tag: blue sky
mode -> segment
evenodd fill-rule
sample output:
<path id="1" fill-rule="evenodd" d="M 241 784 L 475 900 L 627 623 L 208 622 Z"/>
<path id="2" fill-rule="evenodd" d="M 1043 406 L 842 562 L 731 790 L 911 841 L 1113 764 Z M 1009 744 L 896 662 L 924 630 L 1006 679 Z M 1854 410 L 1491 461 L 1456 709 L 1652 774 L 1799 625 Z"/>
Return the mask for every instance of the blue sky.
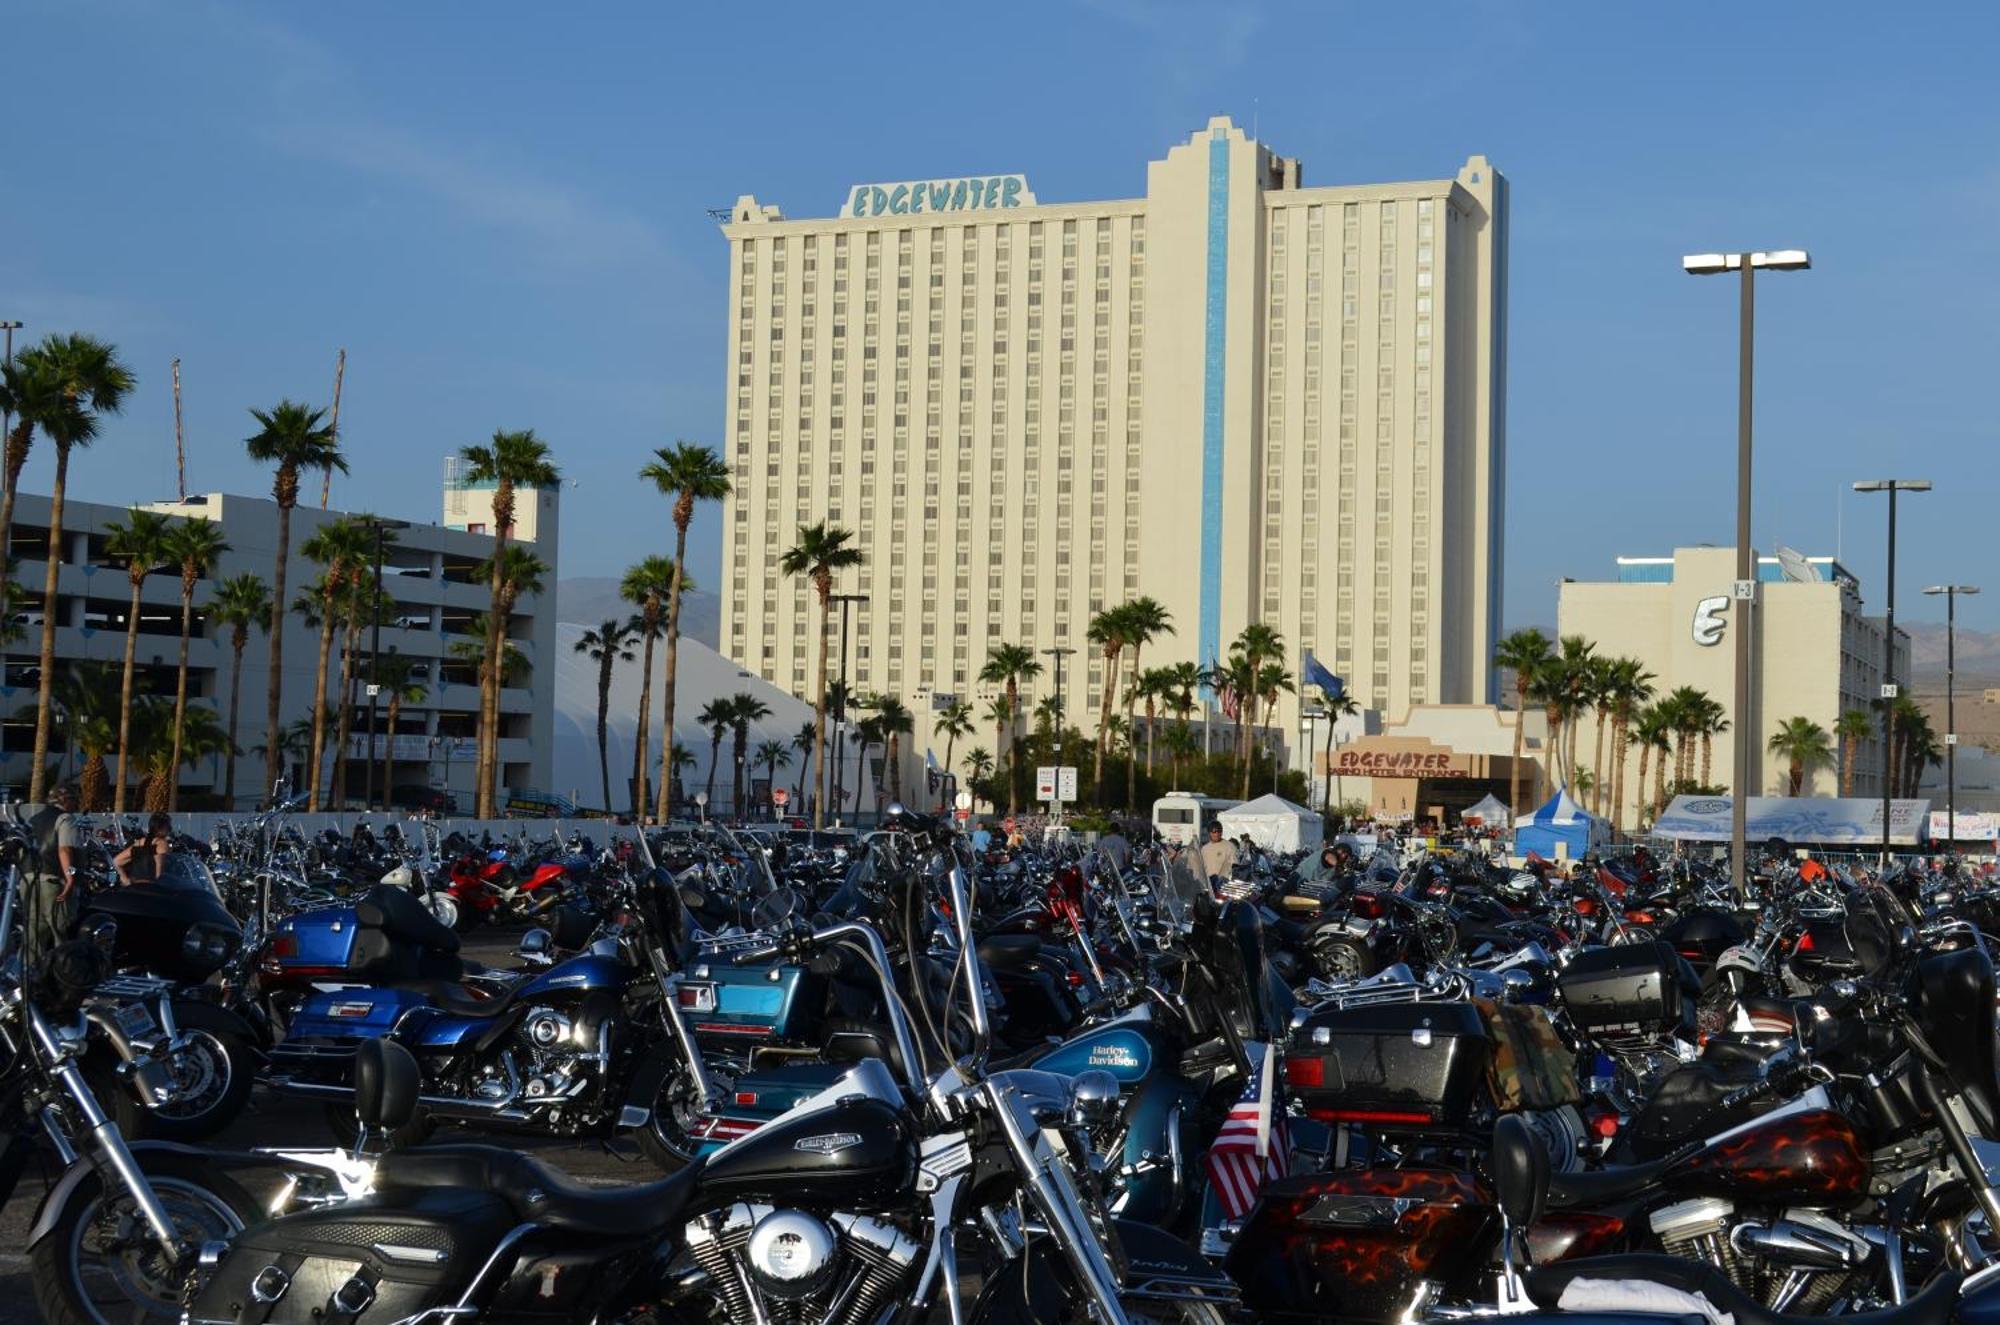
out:
<path id="1" fill-rule="evenodd" d="M 1508 621 L 1551 622 L 1556 579 L 1608 575 L 1612 556 L 1732 537 L 1735 289 L 1679 273 L 1684 251 L 1809 246 L 1817 269 L 1760 285 L 1757 542 L 1832 551 L 1846 481 L 1894 473 L 1939 481 L 1904 524 L 1902 615 L 1942 616 L 1916 589 L 1935 580 L 1993 581 L 1960 621 L 2000 628 L 2000 589 L 1986 540 L 2000 488 L 1990 396 L 2000 364 L 2000 126 L 1990 66 L 2000 15 L 1993 5 L 1148 4 L 1133 0 L 991 6 L 585 4 L 4 0 L 0 44 L 9 54 L 0 194 L 0 316 L 115 340 L 142 378 L 129 411 L 73 469 L 78 494 L 116 502 L 172 493 L 171 359 L 182 357 L 193 487 L 262 491 L 269 478 L 241 456 L 249 405 L 329 397 L 336 346 L 349 353 L 342 426 L 357 472 L 337 487 L 338 503 L 435 518 L 440 458 L 499 427 L 536 427 L 577 483 L 566 499 L 564 574 L 609 574 L 665 541 L 665 506 L 631 479 L 651 446 L 722 435 L 726 249 L 704 212 L 749 191 L 795 215 L 830 214 L 852 182 L 1022 170 L 1043 201 L 1139 195 L 1146 161 L 1223 112 L 1304 163 L 1308 184 L 1438 177 L 1482 151 L 1513 180 Z M 1843 553 L 1878 605 L 1883 518 L 1879 499 L 1846 498 Z M 697 527 L 696 575 L 714 583 L 713 513 Z M 25 482 L 45 490 L 50 460 L 40 455 Z"/>

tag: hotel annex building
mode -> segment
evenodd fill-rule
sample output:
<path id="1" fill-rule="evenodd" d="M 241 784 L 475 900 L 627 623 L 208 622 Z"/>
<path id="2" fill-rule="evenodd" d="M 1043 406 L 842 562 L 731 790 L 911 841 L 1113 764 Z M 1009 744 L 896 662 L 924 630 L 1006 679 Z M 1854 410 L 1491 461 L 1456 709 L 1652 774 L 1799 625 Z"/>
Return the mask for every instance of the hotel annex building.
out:
<path id="1" fill-rule="evenodd" d="M 735 483 L 725 511 L 721 646 L 732 660 L 798 695 L 811 693 L 817 614 L 807 584 L 777 570 L 800 525 L 826 519 L 854 530 L 867 563 L 835 587 L 857 595 L 848 674 L 857 691 L 895 694 L 923 714 L 944 697 L 982 698 L 977 674 L 994 643 L 1076 648 L 1064 685 L 1069 720 L 1092 727 L 1103 665 L 1084 637 L 1093 612 L 1144 593 L 1168 607 L 1178 632 L 1145 651 L 1146 665 L 1216 658 L 1250 620 L 1283 633 L 1295 672 L 1306 648 L 1343 677 L 1359 704 L 1395 715 L 1418 703 L 1485 701 L 1499 620 L 1504 442 L 1507 182 L 1480 156 L 1450 177 L 1409 183 L 1304 187 L 1299 167 L 1219 118 L 1147 167 L 1144 196 L 1109 202 L 1041 203 L 1019 174 L 852 187 L 838 217 L 794 220 L 746 195 L 731 210 L 727 456 Z M 1298 700 L 1288 695 L 1272 722 L 1296 751 Z"/>

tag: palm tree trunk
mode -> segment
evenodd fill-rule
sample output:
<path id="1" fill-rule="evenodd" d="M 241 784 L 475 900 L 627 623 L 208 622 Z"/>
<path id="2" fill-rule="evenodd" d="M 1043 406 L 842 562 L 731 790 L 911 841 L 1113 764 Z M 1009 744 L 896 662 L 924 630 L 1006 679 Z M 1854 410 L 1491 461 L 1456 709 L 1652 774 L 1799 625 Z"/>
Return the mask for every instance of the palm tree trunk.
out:
<path id="1" fill-rule="evenodd" d="M 705 793 L 711 814 L 715 803 L 714 791 L 715 779 L 719 762 L 719 753 L 721 741 L 720 731 L 711 734 L 711 760 L 708 772 Z"/>
<path id="2" fill-rule="evenodd" d="M 4 482 L 0 482 L 0 605 L 10 601 L 7 591 L 11 576 L 11 527 L 18 493 L 19 479 L 29 453 L 33 424 L 22 418 L 6 437 L 4 449 Z"/>
<path id="3" fill-rule="evenodd" d="M 321 768 L 325 742 L 325 705 L 335 623 L 330 601 L 325 605 L 318 650 L 312 718 L 312 734 L 308 775 L 308 808 L 315 811 L 320 810 L 323 785 Z"/>
<path id="4" fill-rule="evenodd" d="M 1642 744 L 1641 749 L 1637 779 L 1639 808 L 1643 809 L 1647 776 L 1650 762 L 1651 746 Z"/>
<path id="5" fill-rule="evenodd" d="M 1004 750 L 1008 792 L 1008 813 L 1011 818 L 1016 814 L 1018 806 L 1018 752 L 1012 744 L 1007 744 Z M 1018 683 L 1010 676 L 1006 688 L 1008 703 L 1008 724 L 1010 728 L 1019 716 Z M 1004 731 L 1000 739 L 1005 743 L 1008 733 Z"/>
<path id="6" fill-rule="evenodd" d="M 1611 821 L 1614 833 L 1622 831 L 1625 779 L 1625 772 L 1629 762 L 1629 750 L 1626 740 L 1626 721 L 1622 714 L 1613 720 L 1612 739 L 1614 759 L 1614 773 L 1611 800 L 1612 804 Z"/>
<path id="7" fill-rule="evenodd" d="M 1110 735 L 1109 723 L 1115 701 L 1117 674 L 1117 651 L 1107 648 L 1103 653 L 1106 673 L 1101 693 L 1100 716 L 1095 747 L 1093 777 L 1097 803 L 1101 806 L 1108 804 L 1108 796 L 1104 784 L 1103 774 L 1105 758 Z M 1058 732 L 1058 748 L 1061 740 Z"/>
<path id="8" fill-rule="evenodd" d="M 281 710 L 283 631 L 286 615 L 286 575 L 289 547 L 291 504 L 281 498 L 286 486 L 286 474 L 281 470 L 277 481 L 278 534 L 273 573 L 273 592 L 269 632 L 267 698 L 267 719 L 264 785 L 260 790 L 259 804 L 273 804 L 276 782 L 285 762 L 282 741 Z M 296 500 L 296 473 L 290 479 L 291 492 Z"/>
<path id="9" fill-rule="evenodd" d="M 402 684 L 391 687 L 386 717 L 387 730 L 385 735 L 381 766 L 382 805 L 385 810 L 390 808 L 394 759 L 394 744 L 398 730 L 402 700 Z"/>
<path id="10" fill-rule="evenodd" d="M 129 744 L 136 658 L 136 640 L 143 580 L 136 580 L 132 583 L 122 671 L 120 717 L 113 810 L 113 814 L 123 814 L 126 808 L 128 773 L 130 753 Z"/>
<path id="11" fill-rule="evenodd" d="M 643 644 L 641 691 L 635 741 L 631 795 L 632 813 L 635 823 L 640 820 L 649 801 L 648 761 L 652 696 L 652 669 L 655 650 L 653 629 L 648 625 Z"/>
<path id="12" fill-rule="evenodd" d="M 1701 783 L 1709 786 L 1712 766 L 1712 735 L 1708 730 L 1704 730 L 1701 735 Z"/>
<path id="13" fill-rule="evenodd" d="M 179 650 L 176 695 L 173 723 L 172 756 L 174 772 L 170 779 L 167 799 L 166 812 L 171 813 L 177 809 L 179 770 L 181 766 L 188 683 L 190 638 L 192 625 L 192 586 L 184 582 L 182 593 L 182 617 Z"/>
<path id="14" fill-rule="evenodd" d="M 732 770 L 732 812 L 740 819 L 744 818 L 743 810 L 745 762 L 747 739 L 747 730 L 739 727 L 734 736 L 732 750 L 733 759 Z"/>
<path id="15" fill-rule="evenodd" d="M 901 798 L 900 763 L 899 759 L 900 736 L 892 732 L 887 742 L 886 752 L 891 799 L 899 802 Z"/>
<path id="16" fill-rule="evenodd" d="M 247 629 L 238 628 L 242 633 L 233 640 L 233 660 L 229 707 L 229 742 L 225 760 L 225 782 L 224 809 L 229 812 L 235 810 L 235 778 L 240 706 L 240 689 L 244 651 L 247 644 Z"/>
<path id="17" fill-rule="evenodd" d="M 43 608 L 44 619 L 39 658 L 38 707 L 29 800 L 39 803 L 45 799 L 47 787 L 46 765 L 51 732 L 52 706 L 62 527 L 69 446 L 59 442 L 56 446 L 55 476 L 50 498 L 50 528 Z"/>
<path id="18" fill-rule="evenodd" d="M 658 820 L 664 824 L 668 811 L 669 787 L 666 761 L 670 759 L 674 740 L 677 694 L 677 664 L 687 531 L 687 523 L 677 518 L 674 569 L 668 606 L 667 639 L 664 680 L 663 753 L 662 776 L 655 813 Z M 813 779 L 816 829 L 823 827 L 823 787 L 827 642 L 826 638 L 829 585 L 821 594 L 822 617 L 818 669 Z"/>
<path id="19" fill-rule="evenodd" d="M 350 617 L 346 623 L 343 642 L 341 684 L 337 714 L 334 752 L 329 799 L 335 810 L 345 806 L 346 775 L 351 743 L 355 685 L 359 656 L 359 617 Z"/>
<path id="20" fill-rule="evenodd" d="M 607 817 L 613 813 L 608 772 L 608 708 L 613 654 L 607 651 L 606 657 L 601 661 L 598 691 L 597 724 L 596 732 L 600 755 L 600 768 L 604 807 Z"/>
<path id="21" fill-rule="evenodd" d="M 1509 815 L 1519 815 L 1524 799 L 1522 789 L 1522 765 L 1524 746 L 1524 724 L 1527 696 L 1525 684 L 1517 682 L 1517 703 L 1513 737 L 1513 753 L 1510 767 L 1512 804 Z M 1329 721 L 1329 771 L 1330 767 L 1330 749 L 1333 723 Z"/>
<path id="22" fill-rule="evenodd" d="M 1149 696 L 1146 707 L 1146 714 L 1148 721 L 1146 751 L 1146 771 L 1150 782 L 1154 774 L 1156 730 L 1156 708 L 1154 700 Z"/>
<path id="23" fill-rule="evenodd" d="M 1608 782 L 1604 768 L 1605 714 L 1600 708 L 1594 712 L 1594 742 L 1593 771 L 1595 778 L 1592 793 L 1593 812 L 1601 816 L 1604 797 Z"/>

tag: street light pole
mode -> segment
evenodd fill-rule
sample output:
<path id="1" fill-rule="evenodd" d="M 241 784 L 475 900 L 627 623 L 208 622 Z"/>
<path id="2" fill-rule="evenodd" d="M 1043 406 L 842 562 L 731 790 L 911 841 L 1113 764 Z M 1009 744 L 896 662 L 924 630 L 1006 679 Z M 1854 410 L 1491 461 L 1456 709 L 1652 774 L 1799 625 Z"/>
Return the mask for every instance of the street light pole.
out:
<path id="1" fill-rule="evenodd" d="M 1956 855 L 1955 752 L 1958 740 L 1955 723 L 1955 600 L 1958 595 L 1974 595 L 1980 592 L 1978 586 L 1953 584 L 1927 587 L 1923 592 L 1927 595 L 1944 595 L 1947 601 L 1947 714 L 1945 740 L 1947 775 L 1947 850 Z"/>
<path id="2" fill-rule="evenodd" d="M 1734 719 L 1731 813 L 1731 883 L 1739 904 L 1746 898 L 1747 799 L 1751 793 L 1757 733 L 1751 721 L 1752 647 L 1757 588 L 1754 552 L 1751 543 L 1751 502 L 1753 465 L 1754 271 L 1759 268 L 1801 270 L 1810 268 L 1810 257 L 1803 249 L 1763 252 L 1702 254 L 1683 257 L 1683 270 L 1695 276 L 1740 272 L 1739 327 L 1739 378 L 1735 580 L 1731 597 L 1735 605 L 1733 701 Z"/>
<path id="3" fill-rule="evenodd" d="M 374 536 L 373 592 L 371 606 L 372 619 L 368 687 L 368 751 L 364 783 L 364 807 L 372 809 L 374 805 L 374 776 L 376 760 L 377 710 L 379 691 L 379 666 L 385 529 L 407 527 L 408 522 L 371 517 L 368 521 Z M 383 795 L 385 810 L 390 793 L 389 782 L 394 764 L 392 758 L 384 778 Z M 393 753 L 393 732 L 389 742 Z"/>
<path id="4" fill-rule="evenodd" d="M 1856 492 L 1886 492 L 1888 496 L 1884 669 L 1884 679 L 1879 692 L 1883 710 L 1883 733 L 1882 832 L 1879 868 L 1885 873 L 1888 865 L 1892 833 L 1891 819 L 1894 777 L 1894 746 L 1896 719 L 1896 702 L 1899 696 L 1894 667 L 1895 560 L 1896 556 L 1897 494 L 1902 491 L 1927 492 L 1933 487 L 1929 480 L 1885 479 L 1856 482 L 1852 486 Z"/>

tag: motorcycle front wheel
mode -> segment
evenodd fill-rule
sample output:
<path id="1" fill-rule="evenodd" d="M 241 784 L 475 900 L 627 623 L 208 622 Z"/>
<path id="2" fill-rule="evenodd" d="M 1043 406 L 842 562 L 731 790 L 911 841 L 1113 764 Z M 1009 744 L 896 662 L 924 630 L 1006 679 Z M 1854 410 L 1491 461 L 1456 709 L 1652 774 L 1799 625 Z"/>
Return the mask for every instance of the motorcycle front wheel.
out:
<path id="1" fill-rule="evenodd" d="M 249 1097 L 254 1079 L 254 1057 L 248 1044 L 234 1034 L 202 1028 L 186 1032 L 183 1047 L 169 1058 L 167 1067 L 173 1083 L 173 1095 L 166 1103 L 149 1109 L 134 1098 L 130 1089 L 113 1085 L 100 1093 L 99 1099 L 113 1101 L 120 1130 L 130 1140 L 157 1140 L 190 1143 L 210 1138 L 236 1119 Z"/>
<path id="2" fill-rule="evenodd" d="M 108 1192 L 100 1176 L 92 1172 L 66 1191 L 45 1235 L 29 1248 L 31 1285 L 42 1318 L 52 1325 L 130 1325 L 179 1322 L 185 1275 L 193 1261 L 177 1262 L 167 1249 L 160 1247 L 129 1194 L 120 1187 Z M 191 1155 L 140 1149 L 134 1156 L 184 1245 L 192 1251 L 209 1241 L 229 1238 L 263 1217 L 255 1201 L 240 1186 Z"/>

